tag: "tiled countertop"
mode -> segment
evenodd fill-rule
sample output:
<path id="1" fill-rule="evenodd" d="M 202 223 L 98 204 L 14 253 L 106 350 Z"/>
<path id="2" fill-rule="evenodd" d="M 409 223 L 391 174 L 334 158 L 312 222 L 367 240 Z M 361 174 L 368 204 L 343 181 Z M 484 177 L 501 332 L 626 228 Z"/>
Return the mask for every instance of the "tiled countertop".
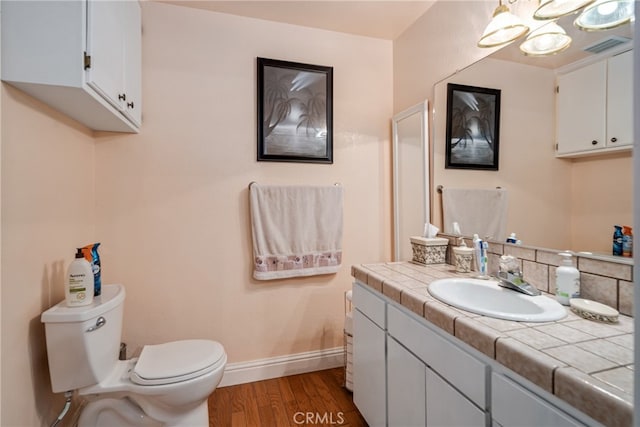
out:
<path id="1" fill-rule="evenodd" d="M 453 266 L 446 264 L 424 266 L 408 262 L 368 264 L 352 266 L 352 275 L 360 281 L 410 310 L 561 399 L 605 425 L 631 426 L 633 414 L 633 318 L 621 315 L 617 324 L 605 324 L 583 319 L 569 310 L 566 318 L 555 322 L 531 323 L 502 320 L 479 315 L 454 308 L 435 299 L 428 294 L 427 286 L 436 279 L 451 277 L 472 277 L 478 273 L 456 273 Z"/>

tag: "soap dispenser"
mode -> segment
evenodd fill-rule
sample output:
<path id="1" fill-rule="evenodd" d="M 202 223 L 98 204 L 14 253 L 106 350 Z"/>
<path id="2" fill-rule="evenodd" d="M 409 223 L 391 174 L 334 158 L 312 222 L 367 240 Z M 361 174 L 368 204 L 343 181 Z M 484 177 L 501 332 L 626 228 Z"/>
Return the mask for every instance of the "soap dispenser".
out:
<path id="1" fill-rule="evenodd" d="M 70 307 L 76 307 L 88 305 L 93 302 L 94 292 L 94 277 L 91 265 L 85 258 L 82 252 L 82 248 L 78 248 L 74 259 L 67 268 L 67 275 L 65 283 L 65 295 L 66 305 Z"/>
<path id="2" fill-rule="evenodd" d="M 556 298 L 558 302 L 564 305 L 569 305 L 569 300 L 572 298 L 579 298 L 580 294 L 580 272 L 573 266 L 572 259 L 572 254 L 565 252 L 557 254 L 562 257 L 562 265 L 556 268 Z"/>
<path id="3" fill-rule="evenodd" d="M 462 237 L 459 237 L 459 244 L 457 247 L 453 247 L 454 256 L 455 260 L 456 272 L 460 272 L 465 273 L 471 271 L 471 264 L 472 262 L 474 249 L 467 247 Z"/>

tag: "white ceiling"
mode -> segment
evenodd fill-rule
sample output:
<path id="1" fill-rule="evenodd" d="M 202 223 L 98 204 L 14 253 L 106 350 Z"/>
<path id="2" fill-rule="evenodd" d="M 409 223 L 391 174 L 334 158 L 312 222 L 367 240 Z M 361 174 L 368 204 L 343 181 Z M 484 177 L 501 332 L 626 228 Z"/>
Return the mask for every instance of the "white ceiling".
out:
<path id="1" fill-rule="evenodd" d="M 155 0 L 161 2 L 231 14 L 298 25 L 377 38 L 392 40 L 398 37 L 426 11 L 436 1 L 404 0 L 387 0 L 373 1 L 357 0 L 347 1 L 325 0 L 287 0 L 281 1 L 259 0 L 238 0 L 226 1 L 204 0 Z"/>

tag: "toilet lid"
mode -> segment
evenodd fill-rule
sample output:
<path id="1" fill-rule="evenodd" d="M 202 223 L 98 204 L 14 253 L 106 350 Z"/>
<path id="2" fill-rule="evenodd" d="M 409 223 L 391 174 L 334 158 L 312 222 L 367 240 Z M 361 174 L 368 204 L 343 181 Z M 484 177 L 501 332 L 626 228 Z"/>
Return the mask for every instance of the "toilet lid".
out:
<path id="1" fill-rule="evenodd" d="M 131 375 L 131 380 L 135 383 L 142 385 L 150 385 L 169 384 L 187 380 L 201 375 L 215 368 L 217 363 L 224 357 L 224 348 L 220 343 L 208 340 L 184 340 L 155 345 L 145 345 Z"/>

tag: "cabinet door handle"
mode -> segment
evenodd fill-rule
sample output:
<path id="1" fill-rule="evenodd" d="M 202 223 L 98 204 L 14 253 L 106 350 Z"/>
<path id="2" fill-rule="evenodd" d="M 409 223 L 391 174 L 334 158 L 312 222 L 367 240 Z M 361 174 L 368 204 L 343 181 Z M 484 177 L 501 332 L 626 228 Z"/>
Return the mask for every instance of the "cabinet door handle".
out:
<path id="1" fill-rule="evenodd" d="M 617 138 L 616 137 L 612 137 L 611 140 L 612 144 L 613 143 L 617 142 Z"/>
<path id="2" fill-rule="evenodd" d="M 127 107 L 133 109 L 134 107 L 134 103 L 133 101 L 128 103 L 127 102 Z"/>
<path id="3" fill-rule="evenodd" d="M 593 140 L 591 143 L 593 144 L 591 145 L 597 145 L 598 143 L 598 141 L 597 140 Z"/>
<path id="4" fill-rule="evenodd" d="M 118 99 L 122 101 L 126 101 L 126 94 L 119 94 L 118 97 Z"/>

